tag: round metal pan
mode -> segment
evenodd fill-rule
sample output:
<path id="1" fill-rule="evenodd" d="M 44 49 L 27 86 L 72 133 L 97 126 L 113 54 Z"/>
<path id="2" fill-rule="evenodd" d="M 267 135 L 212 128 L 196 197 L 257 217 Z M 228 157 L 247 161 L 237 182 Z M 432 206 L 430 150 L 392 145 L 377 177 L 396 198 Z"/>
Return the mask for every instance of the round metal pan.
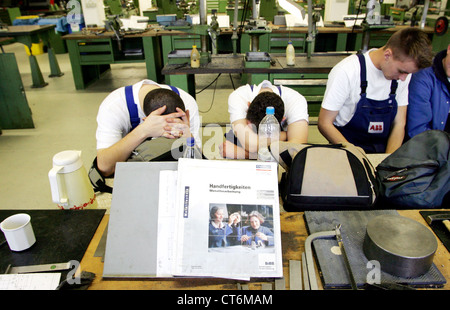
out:
<path id="1" fill-rule="evenodd" d="M 380 215 L 370 220 L 366 228 L 366 234 L 364 239 L 363 248 L 364 253 L 369 260 L 375 260 L 379 262 L 381 270 L 396 276 L 408 278 L 415 278 L 427 272 L 432 264 L 434 255 L 437 249 L 437 241 L 434 235 L 427 227 L 416 221 L 402 216 L 394 215 Z"/>

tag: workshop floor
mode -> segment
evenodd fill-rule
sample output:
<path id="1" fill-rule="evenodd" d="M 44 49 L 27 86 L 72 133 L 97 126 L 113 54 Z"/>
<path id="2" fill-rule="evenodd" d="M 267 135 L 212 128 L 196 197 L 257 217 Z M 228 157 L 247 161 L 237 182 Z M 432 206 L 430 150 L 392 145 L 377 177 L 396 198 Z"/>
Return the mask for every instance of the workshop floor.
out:
<path id="1" fill-rule="evenodd" d="M 26 95 L 35 125 L 35 129 L 3 130 L 0 136 L 0 209 L 56 209 L 56 204 L 52 203 L 48 172 L 52 167 L 52 156 L 62 150 L 81 150 L 84 165 L 87 170 L 96 154 L 95 132 L 96 128 L 96 115 L 100 104 L 107 95 L 116 88 L 134 83 L 146 78 L 145 64 L 112 65 L 112 69 L 98 81 L 84 90 L 75 90 L 68 53 L 58 54 L 57 58 L 63 77 L 49 78 L 50 71 L 47 54 L 37 55 L 37 59 L 44 78 L 48 85 L 42 88 L 33 88 L 28 57 L 22 44 L 16 43 L 3 46 L 5 53 L 15 53 Z M 204 127 L 203 142 L 215 136 L 219 127 L 210 124 L 228 124 L 227 97 L 233 90 L 233 85 L 237 87 L 240 83 L 240 76 L 223 74 L 211 86 L 197 95 L 197 100 Z M 209 85 L 218 75 L 199 75 L 196 80 L 197 92 Z M 315 126 L 310 124 L 309 141 L 318 143 L 325 142 Z"/>

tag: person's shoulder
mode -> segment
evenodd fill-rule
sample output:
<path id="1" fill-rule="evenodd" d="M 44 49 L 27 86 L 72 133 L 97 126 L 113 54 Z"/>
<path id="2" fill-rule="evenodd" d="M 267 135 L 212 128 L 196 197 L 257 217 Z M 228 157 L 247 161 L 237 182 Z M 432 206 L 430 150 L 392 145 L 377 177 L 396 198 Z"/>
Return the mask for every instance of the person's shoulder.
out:
<path id="1" fill-rule="evenodd" d="M 107 95 L 103 100 L 100 106 L 104 108 L 118 105 L 118 103 L 124 102 L 125 98 L 124 89 L 124 87 L 120 87 L 120 88 L 114 90 Z"/>
<path id="2" fill-rule="evenodd" d="M 412 79 L 424 79 L 433 78 L 435 75 L 434 71 L 432 67 L 426 67 L 428 68 L 424 68 L 412 74 Z"/>
<path id="3" fill-rule="evenodd" d="M 330 73 L 332 75 L 340 75 L 344 74 L 348 76 L 359 75 L 359 71 L 360 65 L 358 57 L 355 53 L 346 57 L 337 63 L 332 69 Z"/>

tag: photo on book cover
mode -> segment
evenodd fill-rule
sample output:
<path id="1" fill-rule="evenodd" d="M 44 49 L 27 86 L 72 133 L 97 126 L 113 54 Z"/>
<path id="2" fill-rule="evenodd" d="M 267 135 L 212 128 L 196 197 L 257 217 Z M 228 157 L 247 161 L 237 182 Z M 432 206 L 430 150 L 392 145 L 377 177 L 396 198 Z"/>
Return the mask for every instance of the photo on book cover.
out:
<path id="1" fill-rule="evenodd" d="M 275 253 L 274 243 L 273 218 L 273 206 L 269 205 L 247 205 L 235 204 L 211 203 L 209 207 L 210 211 L 210 219 L 208 231 L 208 242 L 209 252 L 215 252 L 219 251 L 230 252 L 236 252 L 248 250 L 270 253 Z"/>

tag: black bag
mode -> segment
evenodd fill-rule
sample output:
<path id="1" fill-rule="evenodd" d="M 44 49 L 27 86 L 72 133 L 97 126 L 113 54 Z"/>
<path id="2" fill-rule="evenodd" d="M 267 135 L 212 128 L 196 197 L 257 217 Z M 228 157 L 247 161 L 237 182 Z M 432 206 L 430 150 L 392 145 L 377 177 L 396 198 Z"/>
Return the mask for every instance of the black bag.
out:
<path id="1" fill-rule="evenodd" d="M 170 139 L 163 137 L 157 137 L 159 138 L 148 139 L 143 142 L 135 148 L 130 157 L 127 161 L 132 162 L 164 161 L 177 161 L 183 155 L 183 151 L 185 148 L 185 139 Z"/>
<path id="2" fill-rule="evenodd" d="M 435 130 L 428 130 L 413 137 L 385 159 L 376 167 L 377 173 L 377 178 L 380 188 L 380 197 L 383 202 L 397 207 L 418 208 L 427 208 L 450 207 L 444 205 L 445 197 L 450 192 L 449 138 L 449 134 L 443 131 Z"/>
<path id="3" fill-rule="evenodd" d="M 182 156 L 185 143 L 183 143 L 184 139 L 180 139 L 176 140 L 160 137 L 146 140 L 136 147 L 127 161 L 132 162 L 164 161 L 176 161 Z M 99 170 L 97 164 L 97 156 L 93 162 L 88 174 L 91 183 L 95 192 L 105 192 L 112 193 L 112 187 L 106 184 L 106 179 Z"/>
<path id="4" fill-rule="evenodd" d="M 362 209 L 367 209 L 375 203 L 377 193 L 375 171 L 362 149 L 351 144 L 296 144 L 285 142 L 279 142 L 279 146 L 276 142 L 270 146 L 272 155 L 277 158 L 279 153 L 278 162 L 285 171 L 282 174 L 279 186 L 279 191 L 283 201 L 283 206 L 286 211 Z"/>

